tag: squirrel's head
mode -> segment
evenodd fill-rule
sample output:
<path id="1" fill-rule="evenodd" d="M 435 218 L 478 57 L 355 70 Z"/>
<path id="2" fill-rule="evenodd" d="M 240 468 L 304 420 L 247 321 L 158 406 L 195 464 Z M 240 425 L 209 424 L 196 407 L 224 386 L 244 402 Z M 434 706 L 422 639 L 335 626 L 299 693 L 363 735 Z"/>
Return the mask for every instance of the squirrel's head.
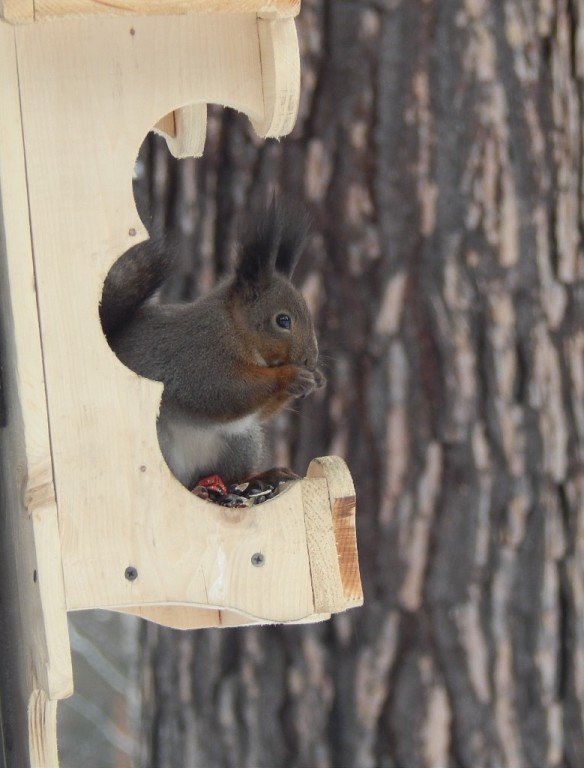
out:
<path id="1" fill-rule="evenodd" d="M 236 326 L 243 336 L 242 341 L 252 352 L 258 363 L 273 366 L 292 364 L 316 369 L 318 350 L 312 319 L 304 298 L 292 284 L 290 278 L 304 247 L 308 229 L 308 218 L 304 210 L 286 207 L 274 201 L 267 212 L 243 238 L 239 259 L 232 285 L 233 307 Z"/>

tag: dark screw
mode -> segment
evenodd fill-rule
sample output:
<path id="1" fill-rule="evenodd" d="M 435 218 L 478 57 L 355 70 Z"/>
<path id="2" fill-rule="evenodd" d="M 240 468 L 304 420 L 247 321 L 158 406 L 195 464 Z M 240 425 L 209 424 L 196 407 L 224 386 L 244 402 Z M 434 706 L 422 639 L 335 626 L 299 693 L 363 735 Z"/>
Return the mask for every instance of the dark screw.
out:
<path id="1" fill-rule="evenodd" d="M 135 228 L 134 229 L 133 227 L 129 229 L 129 235 L 133 237 L 136 236 L 137 232 Z"/>
<path id="2" fill-rule="evenodd" d="M 128 566 L 125 570 L 125 578 L 130 581 L 134 581 L 137 577 L 138 576 L 138 572 L 136 568 L 132 566 Z"/>
<path id="3" fill-rule="evenodd" d="M 265 557 L 261 552 L 260 554 L 259 552 L 252 555 L 251 560 L 252 564 L 256 567 L 262 567 L 265 563 Z"/>

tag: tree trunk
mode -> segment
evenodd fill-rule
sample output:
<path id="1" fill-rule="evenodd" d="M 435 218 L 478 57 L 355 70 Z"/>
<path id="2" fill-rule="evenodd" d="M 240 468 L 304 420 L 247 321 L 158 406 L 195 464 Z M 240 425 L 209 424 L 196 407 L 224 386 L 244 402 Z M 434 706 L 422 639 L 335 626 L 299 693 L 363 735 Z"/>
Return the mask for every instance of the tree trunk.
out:
<path id="1" fill-rule="evenodd" d="M 304 0 L 299 22 L 303 67 L 301 112 L 294 134 L 280 143 L 258 141 L 245 120 L 231 111 L 211 111 L 206 155 L 198 162 L 170 160 L 159 139 L 150 139 L 144 149 L 136 195 L 152 226 L 178 232 L 184 247 L 185 278 L 175 288 L 186 296 L 205 291 L 231 262 L 238 221 L 250 204 L 267 198 L 271 188 L 308 200 L 315 223 L 310 253 L 297 275 L 316 317 L 328 376 L 327 389 L 275 422 L 275 461 L 304 472 L 310 457 L 331 453 L 346 457 L 357 487 L 357 526 L 366 605 L 321 625 L 181 633 L 144 625 L 142 765 L 160 768 L 351 768 L 448 766 L 530 768 L 584 766 L 584 269 L 582 260 L 584 0 L 377 0 L 369 3 Z"/>

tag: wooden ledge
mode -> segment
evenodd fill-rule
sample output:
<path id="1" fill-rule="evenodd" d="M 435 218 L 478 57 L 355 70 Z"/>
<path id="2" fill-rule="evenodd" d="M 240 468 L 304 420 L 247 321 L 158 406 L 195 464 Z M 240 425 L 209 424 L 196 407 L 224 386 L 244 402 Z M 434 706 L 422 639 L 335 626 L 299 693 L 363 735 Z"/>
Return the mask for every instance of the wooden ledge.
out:
<path id="1" fill-rule="evenodd" d="M 199 548 L 193 550 L 182 566 L 188 589 L 177 580 L 168 583 L 167 599 L 163 602 L 155 598 L 156 591 L 140 585 L 139 578 L 127 595 L 136 599 L 125 603 L 96 603 L 77 606 L 107 608 L 136 615 L 154 622 L 179 629 L 196 629 L 204 627 L 227 627 L 273 623 L 311 623 L 329 618 L 331 614 L 359 606 L 363 601 L 359 570 L 355 526 L 355 494 L 352 480 L 345 462 L 336 456 L 312 460 L 306 477 L 272 500 L 256 507 L 230 510 L 196 499 L 195 507 L 182 524 L 177 517 L 175 524 L 186 533 L 186 520 L 191 517 L 192 535 L 197 534 Z M 265 564 L 258 568 L 253 565 L 254 552 L 262 552 Z M 143 573 L 141 563 L 136 570 Z"/>
<path id="2" fill-rule="evenodd" d="M 255 13 L 264 18 L 283 18 L 296 16 L 300 8 L 300 0 L 0 0 L 0 18 L 11 23 L 25 23 L 65 16 L 104 15 L 171 15 L 193 13 Z"/>

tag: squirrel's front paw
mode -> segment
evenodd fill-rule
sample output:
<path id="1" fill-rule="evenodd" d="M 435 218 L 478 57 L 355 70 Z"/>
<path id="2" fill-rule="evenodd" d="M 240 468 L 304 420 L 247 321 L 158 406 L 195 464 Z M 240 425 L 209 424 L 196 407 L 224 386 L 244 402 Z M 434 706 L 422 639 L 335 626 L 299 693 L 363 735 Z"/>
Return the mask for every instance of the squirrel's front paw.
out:
<path id="1" fill-rule="evenodd" d="M 316 389 L 322 388 L 326 383 L 326 377 L 320 369 L 316 369 L 314 372 L 315 384 Z"/>
<path id="2" fill-rule="evenodd" d="M 304 368 L 299 367 L 295 369 L 295 375 L 286 388 L 287 393 L 293 397 L 298 398 L 304 397 L 309 394 L 324 383 L 322 374 L 318 373 L 317 379 L 317 372 Z"/>

